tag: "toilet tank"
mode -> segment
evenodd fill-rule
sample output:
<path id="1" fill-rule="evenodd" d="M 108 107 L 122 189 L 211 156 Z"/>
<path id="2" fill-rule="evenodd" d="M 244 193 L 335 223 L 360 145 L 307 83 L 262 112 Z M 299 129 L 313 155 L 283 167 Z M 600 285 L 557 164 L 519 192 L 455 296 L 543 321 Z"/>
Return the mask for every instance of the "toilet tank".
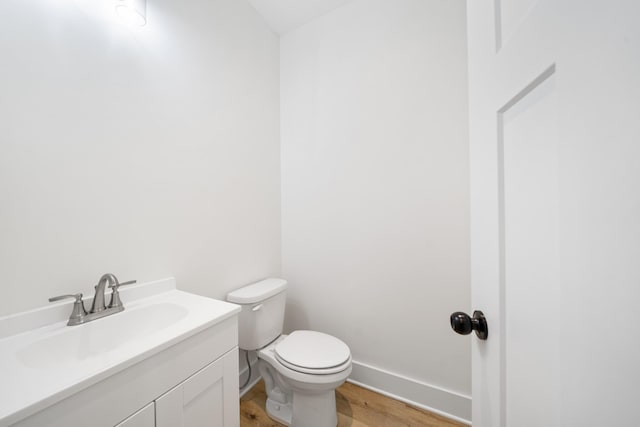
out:
<path id="1" fill-rule="evenodd" d="M 285 308 L 287 281 L 282 279 L 269 278 L 238 289 L 228 294 L 227 301 L 241 305 L 242 309 L 239 315 L 239 348 L 246 350 L 257 350 L 270 343 L 282 334 Z"/>

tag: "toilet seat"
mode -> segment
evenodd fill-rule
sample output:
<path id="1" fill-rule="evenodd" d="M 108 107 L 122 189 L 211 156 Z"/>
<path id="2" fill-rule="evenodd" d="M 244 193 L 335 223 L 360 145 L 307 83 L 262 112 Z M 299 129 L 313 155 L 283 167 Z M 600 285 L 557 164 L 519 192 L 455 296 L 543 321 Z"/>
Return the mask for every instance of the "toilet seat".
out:
<path id="1" fill-rule="evenodd" d="M 275 346 L 274 350 L 276 360 L 283 365 L 290 369 L 298 372 L 316 375 L 327 375 L 340 372 L 348 368 L 351 364 L 351 356 L 349 348 L 344 342 L 330 335 L 319 332 L 302 330 L 293 332 Z"/>

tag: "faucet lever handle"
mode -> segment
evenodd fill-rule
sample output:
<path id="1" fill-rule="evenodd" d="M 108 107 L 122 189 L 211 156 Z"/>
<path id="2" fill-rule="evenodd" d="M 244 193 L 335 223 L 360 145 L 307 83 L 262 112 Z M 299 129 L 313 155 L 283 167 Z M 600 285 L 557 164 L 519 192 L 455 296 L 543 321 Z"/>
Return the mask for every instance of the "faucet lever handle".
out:
<path id="1" fill-rule="evenodd" d="M 83 296 L 82 292 L 77 294 L 62 295 L 50 298 L 49 297 L 49 302 L 54 302 L 70 298 L 74 298 L 75 300 L 72 312 L 69 318 L 67 325 L 71 326 L 80 324 L 84 322 L 84 318 L 87 313 L 83 301 Z"/>
<path id="2" fill-rule="evenodd" d="M 48 302 L 54 302 L 70 298 L 74 298 L 76 300 L 76 304 L 78 301 L 82 301 L 83 294 L 81 293 L 77 293 L 79 294 L 72 294 L 62 295 L 54 297 L 49 298 Z"/>
<path id="3" fill-rule="evenodd" d="M 114 290 L 116 290 L 121 286 L 129 285 L 137 283 L 137 281 L 135 280 L 131 280 L 129 281 L 120 283 L 116 282 L 117 283 L 111 283 L 109 286 L 109 288 L 114 288 Z"/>
<path id="4" fill-rule="evenodd" d="M 112 288 L 112 292 L 111 299 L 109 306 L 109 308 L 115 308 L 120 310 L 124 309 L 122 302 L 120 298 L 118 290 L 120 286 L 135 284 L 138 281 L 134 280 L 129 281 L 120 283 L 116 282 L 109 285 L 109 288 Z"/>

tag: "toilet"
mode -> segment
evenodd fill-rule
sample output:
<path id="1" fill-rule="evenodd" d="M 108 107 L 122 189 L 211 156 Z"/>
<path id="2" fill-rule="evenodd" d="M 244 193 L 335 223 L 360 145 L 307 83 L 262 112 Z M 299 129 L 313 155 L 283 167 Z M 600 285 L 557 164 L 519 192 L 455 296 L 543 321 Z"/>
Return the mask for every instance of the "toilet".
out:
<path id="1" fill-rule="evenodd" d="M 283 279 L 269 278 L 233 291 L 227 295 L 227 300 L 243 306 L 239 316 L 239 347 L 244 350 L 257 352 L 259 372 L 264 380 L 267 394 L 266 412 L 274 420 L 289 426 L 300 427 L 335 427 L 337 423 L 335 389 L 345 382 L 352 370 L 352 361 L 349 347 L 344 342 L 330 335 L 315 331 L 299 330 L 287 335 L 282 335 L 285 307 L 287 282 Z"/>

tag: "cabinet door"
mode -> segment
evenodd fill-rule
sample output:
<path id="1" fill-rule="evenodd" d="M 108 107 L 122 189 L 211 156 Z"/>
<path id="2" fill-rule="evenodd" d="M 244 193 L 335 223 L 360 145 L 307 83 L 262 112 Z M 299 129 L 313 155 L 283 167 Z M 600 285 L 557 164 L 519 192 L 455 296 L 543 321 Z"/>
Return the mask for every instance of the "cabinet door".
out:
<path id="1" fill-rule="evenodd" d="M 239 397 L 238 352 L 236 348 L 198 372 L 156 400 L 156 427 L 239 427 Z"/>
<path id="2" fill-rule="evenodd" d="M 152 402 L 146 406 L 120 423 L 114 427 L 155 427 L 155 420 L 154 403 Z"/>

